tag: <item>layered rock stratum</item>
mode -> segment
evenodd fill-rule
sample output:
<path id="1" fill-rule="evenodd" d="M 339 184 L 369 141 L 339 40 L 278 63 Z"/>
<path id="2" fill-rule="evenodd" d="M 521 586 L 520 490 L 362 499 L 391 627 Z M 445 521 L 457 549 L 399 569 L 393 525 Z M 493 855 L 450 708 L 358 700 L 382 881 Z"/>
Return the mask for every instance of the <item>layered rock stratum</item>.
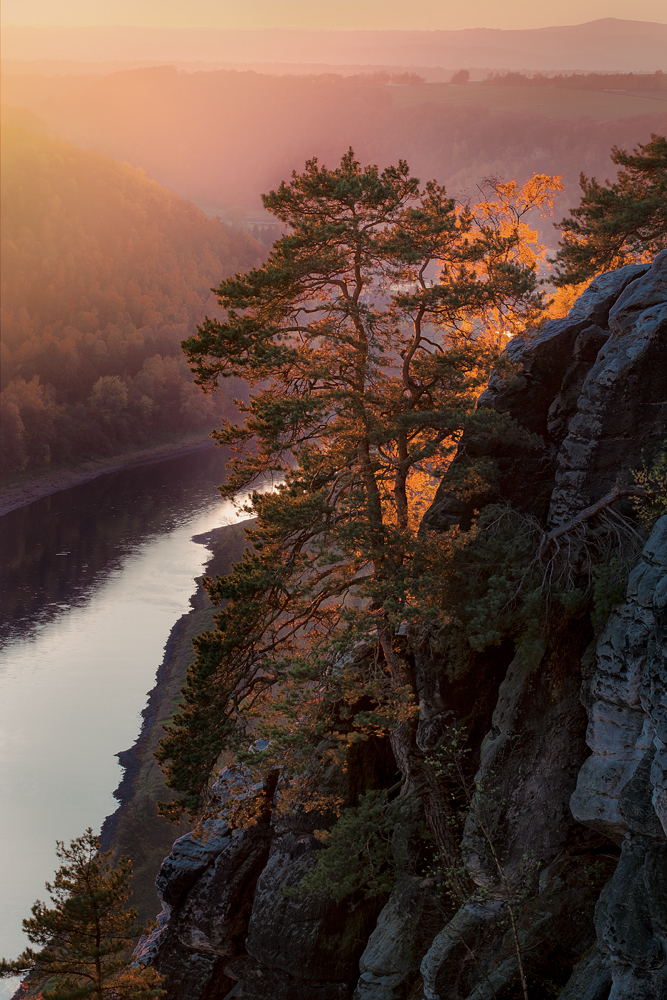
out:
<path id="1" fill-rule="evenodd" d="M 389 898 L 335 902 L 285 893 L 313 867 L 318 846 L 306 812 L 290 823 L 273 819 L 272 789 L 263 789 L 267 805 L 257 825 L 247 830 L 230 830 L 213 806 L 205 821 L 176 842 L 157 879 L 163 910 L 156 930 L 138 946 L 137 960 L 150 962 L 167 975 L 168 1000 L 407 1000 L 506 1000 L 521 996 L 513 918 L 533 1000 L 657 1000 L 667 997 L 667 516 L 662 516 L 638 548 L 625 593 L 596 635 L 589 613 L 568 617 L 542 641 L 509 642 L 453 658 L 446 628 L 411 637 L 420 708 L 417 743 L 424 754 L 438 746 L 448 725 L 463 725 L 474 745 L 476 781 L 462 835 L 462 860 L 474 888 L 455 913 L 444 905 L 437 878 L 405 870 Z M 667 250 L 649 264 L 634 265 L 600 276 L 578 300 L 568 315 L 509 343 L 514 375 L 494 375 L 479 405 L 508 413 L 532 435 L 526 447 L 467 437 L 454 462 L 463 463 L 474 453 L 495 457 L 499 470 L 496 492 L 474 502 L 508 504 L 540 523 L 545 532 L 566 527 L 660 453 L 667 436 Z M 424 521 L 429 530 L 443 531 L 472 517 L 446 476 Z M 509 907 L 486 832 L 484 795 L 494 795 L 493 845 L 506 880 L 517 887 L 525 873 L 526 892 Z M 363 770 L 370 788 L 391 779 L 391 769 L 378 746 Z M 632 509 L 621 494 L 613 509 L 631 521 Z"/>

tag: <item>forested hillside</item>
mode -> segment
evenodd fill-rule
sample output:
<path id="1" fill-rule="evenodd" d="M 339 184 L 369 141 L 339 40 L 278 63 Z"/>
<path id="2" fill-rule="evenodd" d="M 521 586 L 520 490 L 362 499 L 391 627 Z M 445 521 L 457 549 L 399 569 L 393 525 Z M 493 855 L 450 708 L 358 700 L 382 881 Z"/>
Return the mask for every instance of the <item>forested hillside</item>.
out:
<path id="1" fill-rule="evenodd" d="M 214 302 L 209 290 L 221 277 L 256 264 L 262 249 L 247 236 L 222 225 L 138 170 L 17 127 L 2 127 L 2 467 L 7 472 L 98 455 L 214 425 L 226 400 L 206 397 L 194 386 L 179 345 Z"/>
<path id="2" fill-rule="evenodd" d="M 226 213 L 237 222 L 245 210 L 251 224 L 261 211 L 260 194 L 271 189 L 314 154 L 327 164 L 337 162 L 350 144 L 364 161 L 386 165 L 404 157 L 423 182 L 434 176 L 454 194 L 476 195 L 478 182 L 489 175 L 524 182 L 535 173 L 561 174 L 565 189 L 556 206 L 556 219 L 579 201 L 579 172 L 602 179 L 616 175 L 608 156 L 612 144 L 628 149 L 667 129 L 667 91 L 617 93 L 590 89 L 586 79 L 580 89 L 520 82 L 513 86 L 497 86 L 492 83 L 394 85 L 383 76 L 273 76 L 250 72 L 223 71 L 186 73 L 167 66 L 88 77 L 4 76 L 4 100 L 13 106 L 28 108 L 43 117 L 56 132 L 76 144 L 130 162 L 206 210 Z M 542 223 L 542 236 L 552 247 L 558 242 L 549 222 Z"/>

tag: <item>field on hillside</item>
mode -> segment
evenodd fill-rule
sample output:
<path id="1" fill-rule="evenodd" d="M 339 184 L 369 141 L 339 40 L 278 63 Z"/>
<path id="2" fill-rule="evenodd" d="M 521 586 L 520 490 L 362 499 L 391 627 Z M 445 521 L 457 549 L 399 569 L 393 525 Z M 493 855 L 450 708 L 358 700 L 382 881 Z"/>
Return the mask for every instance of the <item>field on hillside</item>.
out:
<path id="1" fill-rule="evenodd" d="M 654 113 L 658 110 L 667 110 L 667 91 L 650 94 L 640 94 L 611 91 L 576 90 L 538 86 L 496 86 L 484 83 L 469 83 L 463 86 L 441 83 L 428 83 L 408 86 L 389 85 L 394 105 L 401 108 L 431 103 L 462 107 L 484 106 L 492 113 L 517 113 L 569 119 L 589 117 L 600 122 Z"/>

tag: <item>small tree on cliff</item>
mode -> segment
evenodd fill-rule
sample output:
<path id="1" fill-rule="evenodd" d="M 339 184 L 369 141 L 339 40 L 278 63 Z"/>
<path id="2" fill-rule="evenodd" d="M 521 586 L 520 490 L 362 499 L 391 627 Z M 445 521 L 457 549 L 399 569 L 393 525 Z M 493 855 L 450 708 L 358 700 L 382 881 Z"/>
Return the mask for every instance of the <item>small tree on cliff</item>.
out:
<path id="1" fill-rule="evenodd" d="M 73 1000 L 87 997 L 120 1000 L 150 1000 L 164 995 L 159 974 L 151 968 L 127 969 L 133 939 L 144 930 L 136 924 L 137 910 L 127 908 L 132 868 L 128 858 L 121 858 L 116 867 L 111 866 L 111 852 L 100 854 L 98 839 L 89 828 L 84 835 L 71 842 L 69 849 L 61 842 L 57 842 L 57 856 L 63 861 L 52 883 L 45 885 L 55 905 L 50 908 L 38 900 L 32 908 L 32 917 L 22 921 L 29 940 L 43 947 L 39 951 L 29 948 L 15 961 L 0 961 L 0 974 L 8 975 L 31 970 L 30 984 L 40 986 L 43 1000 Z"/>
<path id="2" fill-rule="evenodd" d="M 575 284 L 591 278 L 598 274 L 639 260 L 650 259 L 667 245 L 667 138 L 652 133 L 650 142 L 637 148 L 630 154 L 616 147 L 612 147 L 611 160 L 621 167 L 616 182 L 602 184 L 581 174 L 580 185 L 583 193 L 580 205 L 570 212 L 570 218 L 562 220 L 559 226 L 562 232 L 561 246 L 555 259 L 560 269 L 555 281 L 558 285 Z"/>
<path id="3" fill-rule="evenodd" d="M 168 816 L 197 810 L 205 800 L 209 778 L 223 748 L 264 736 L 270 747 L 248 759 L 254 779 L 262 767 L 279 766 L 294 778 L 295 797 L 304 795 L 296 779 L 300 769 L 308 773 L 312 802 L 316 751 L 343 762 L 347 743 L 368 735 L 391 732 L 396 760 L 407 778 L 414 777 L 414 677 L 399 626 L 416 615 L 415 585 L 425 568 L 417 527 L 504 340 L 504 332 L 519 328 L 539 311 L 532 232 L 522 218 L 531 208 L 547 206 L 559 181 L 539 175 L 519 190 L 515 184 L 497 184 L 479 206 L 457 206 L 435 182 L 421 190 L 404 162 L 379 173 L 377 166 L 361 167 L 350 150 L 335 171 L 320 167 L 316 160 L 262 200 L 288 228 L 264 267 L 223 282 L 216 293 L 227 314 L 222 321 L 208 319 L 183 346 L 203 389 L 212 390 L 220 377 L 243 377 L 254 389 L 242 425 L 225 424 L 214 436 L 235 452 L 222 494 L 231 497 L 264 476 L 280 481 L 272 493 L 253 492 L 248 511 L 258 519 L 250 536 L 254 547 L 226 578 L 207 582 L 214 602 L 228 602 L 216 619 L 216 629 L 195 639 L 196 661 L 189 671 L 183 699 L 157 754 L 179 799 L 162 807 Z M 473 465 L 462 490 L 475 490 L 487 468 Z M 232 795 L 228 808 L 245 808 L 249 798 Z M 478 419 L 502 419 L 486 411 Z"/>

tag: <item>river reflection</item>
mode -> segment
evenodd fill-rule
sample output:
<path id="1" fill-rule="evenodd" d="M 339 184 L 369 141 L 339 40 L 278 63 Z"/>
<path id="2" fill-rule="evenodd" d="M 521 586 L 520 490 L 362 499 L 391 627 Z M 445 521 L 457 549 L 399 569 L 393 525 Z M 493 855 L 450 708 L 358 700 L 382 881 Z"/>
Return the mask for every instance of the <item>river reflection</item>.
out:
<path id="1" fill-rule="evenodd" d="M 45 899 L 44 881 L 52 877 L 56 864 L 55 839 L 68 841 L 91 826 L 98 831 L 105 816 L 117 806 L 112 794 L 121 776 L 115 754 L 133 744 L 170 628 L 185 611 L 209 552 L 191 537 L 238 518 L 232 504 L 222 502 L 214 486 L 223 479 L 224 454 L 211 450 L 111 474 L 0 517 L 1 556 L 4 566 L 0 620 L 0 882 L 0 956 L 13 957 L 27 945 L 20 926 L 36 898 Z"/>
<path id="2" fill-rule="evenodd" d="M 90 482 L 31 503 L 0 518 L 0 564 L 3 568 L 0 584 L 0 645 L 28 634 L 89 599 L 96 586 L 121 565 L 124 557 L 149 538 L 165 534 L 206 506 L 220 502 L 214 487 L 224 479 L 225 454 L 219 449 L 213 448 L 176 458 L 104 475 Z"/>

